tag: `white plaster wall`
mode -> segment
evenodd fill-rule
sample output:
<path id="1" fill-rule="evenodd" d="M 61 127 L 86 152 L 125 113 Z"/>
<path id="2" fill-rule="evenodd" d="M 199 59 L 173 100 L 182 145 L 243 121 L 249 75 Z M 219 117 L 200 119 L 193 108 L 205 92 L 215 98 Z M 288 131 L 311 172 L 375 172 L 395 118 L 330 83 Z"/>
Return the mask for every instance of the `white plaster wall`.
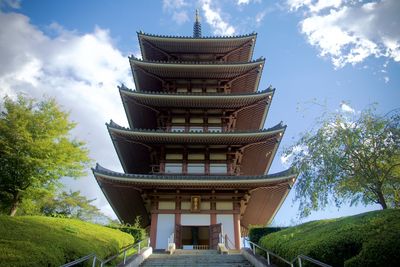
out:
<path id="1" fill-rule="evenodd" d="M 168 239 L 175 229 L 175 214 L 158 214 L 157 226 L 156 245 L 156 249 L 166 249 L 168 244 Z"/>
<path id="2" fill-rule="evenodd" d="M 229 243 L 228 245 L 231 249 L 234 244 L 235 246 L 234 229 L 234 225 L 233 214 L 217 214 L 217 223 L 221 223 L 222 225 L 223 234 L 225 235 L 226 233 L 228 236 L 228 237 L 232 243 Z"/>
<path id="3" fill-rule="evenodd" d="M 216 209 L 219 210 L 233 210 L 233 203 L 231 202 L 216 202 Z"/>
<path id="4" fill-rule="evenodd" d="M 200 207 L 201 205 L 201 210 L 210 210 L 210 202 L 206 201 L 208 202 L 203 202 L 202 200 Z"/>
<path id="5" fill-rule="evenodd" d="M 185 202 L 181 202 L 181 210 L 190 210 L 191 206 L 191 203 L 186 201 Z"/>
<path id="6" fill-rule="evenodd" d="M 185 225 L 202 226 L 209 226 L 210 224 L 210 215 L 208 214 L 181 214 L 181 225 Z"/>
<path id="7" fill-rule="evenodd" d="M 169 210 L 174 210 L 175 208 L 175 202 L 164 201 L 160 201 L 158 204 L 158 208 L 160 209 Z"/>

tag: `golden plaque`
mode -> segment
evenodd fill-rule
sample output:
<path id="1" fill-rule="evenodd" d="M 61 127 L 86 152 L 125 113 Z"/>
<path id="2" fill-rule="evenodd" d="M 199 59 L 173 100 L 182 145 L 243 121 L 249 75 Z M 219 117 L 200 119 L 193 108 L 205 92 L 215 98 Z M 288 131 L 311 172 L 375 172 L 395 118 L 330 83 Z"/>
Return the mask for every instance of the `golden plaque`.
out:
<path id="1" fill-rule="evenodd" d="M 201 198 L 200 196 L 191 196 L 191 212 L 200 212 L 200 208 Z"/>

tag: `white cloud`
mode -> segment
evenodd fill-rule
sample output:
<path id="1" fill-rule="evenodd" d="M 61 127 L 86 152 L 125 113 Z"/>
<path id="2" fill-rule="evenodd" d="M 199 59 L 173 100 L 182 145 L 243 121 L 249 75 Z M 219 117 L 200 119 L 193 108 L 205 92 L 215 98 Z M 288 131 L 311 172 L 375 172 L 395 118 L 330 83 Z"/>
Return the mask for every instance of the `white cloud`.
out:
<path id="1" fill-rule="evenodd" d="M 171 14 L 171 19 L 177 23 L 179 25 L 189 21 L 188 11 L 185 9 L 190 5 L 184 0 L 163 0 L 163 10 L 166 12 Z"/>
<path id="2" fill-rule="evenodd" d="M 185 0 L 163 0 L 163 8 L 164 10 L 169 9 L 173 10 L 176 9 L 183 8 L 189 5 L 188 4 Z"/>
<path id="3" fill-rule="evenodd" d="M 354 109 L 349 105 L 345 102 L 341 102 L 340 105 L 340 107 L 341 111 L 349 113 L 355 113 L 355 109 Z"/>
<path id="4" fill-rule="evenodd" d="M 173 20 L 179 24 L 182 24 L 189 21 L 189 17 L 187 13 L 188 12 L 181 10 L 183 11 L 174 11 L 172 17 Z"/>
<path id="5" fill-rule="evenodd" d="M 385 83 L 389 83 L 390 79 L 388 76 L 384 76 L 384 81 Z"/>
<path id="6" fill-rule="evenodd" d="M 250 4 L 248 3 L 252 0 L 237 0 L 237 5 L 243 5 L 241 4 L 245 5 Z"/>
<path id="7" fill-rule="evenodd" d="M 288 0 L 287 2 L 289 6 L 290 10 L 294 11 L 299 9 L 303 7 L 307 7 L 311 12 L 318 12 L 327 8 L 336 8 L 340 7 L 343 2 L 343 0 L 319 0 L 315 1 L 309 0 Z"/>
<path id="8" fill-rule="evenodd" d="M 119 94 L 116 86 L 122 82 L 128 86 L 133 87 L 128 60 L 119 50 L 114 47 L 108 31 L 97 27 L 92 33 L 82 35 L 67 31 L 58 25 L 56 37 L 52 38 L 46 35 L 30 23 L 28 17 L 20 14 L 0 12 L 0 57 L 3 62 L 0 66 L 0 98 L 7 94 L 13 96 L 21 92 L 39 99 L 44 95 L 55 97 L 64 110 L 70 111 L 70 119 L 78 123 L 73 133 L 78 138 L 86 141 L 92 158 L 107 167 L 118 171 L 122 170 L 104 123 L 112 119 L 121 124 L 127 124 Z M 97 198 L 99 207 L 108 205 L 92 174 L 88 172 L 88 177 L 81 179 L 76 182 L 67 182 L 75 190 L 79 190 L 90 198 Z"/>
<path id="9" fill-rule="evenodd" d="M 260 0 L 237 0 L 236 4 L 239 5 L 247 5 L 251 3 L 249 2 L 253 2 L 251 1 L 259 3 L 262 1 Z"/>
<path id="10" fill-rule="evenodd" d="M 267 10 L 264 10 L 256 14 L 255 19 L 258 26 L 262 21 L 267 13 Z"/>
<path id="11" fill-rule="evenodd" d="M 213 8 L 212 5 L 212 1 L 210 0 L 202 0 L 202 10 L 203 10 L 206 22 L 210 25 L 215 35 L 233 35 L 235 32 L 235 28 L 223 19 L 221 15 L 221 10 L 217 8 Z"/>
<path id="12" fill-rule="evenodd" d="M 14 9 L 19 9 L 21 6 L 21 0 L 0 0 L 0 7 L 2 7 L 6 6 L 10 7 Z"/>
<path id="13" fill-rule="evenodd" d="M 304 18 L 300 23 L 301 32 L 306 35 L 309 43 L 319 49 L 321 56 L 329 57 L 336 68 L 341 68 L 348 64 L 356 64 L 362 62 L 367 58 L 371 56 L 378 57 L 386 57 L 395 61 L 400 62 L 400 32 L 398 29 L 400 22 L 400 17 L 398 16 L 400 9 L 400 1 L 396 0 L 387 0 L 365 3 L 358 1 L 328 0 L 324 1 L 298 0 L 288 0 L 287 3 L 290 10 L 295 11 L 300 9 L 305 10 L 304 14 Z"/>

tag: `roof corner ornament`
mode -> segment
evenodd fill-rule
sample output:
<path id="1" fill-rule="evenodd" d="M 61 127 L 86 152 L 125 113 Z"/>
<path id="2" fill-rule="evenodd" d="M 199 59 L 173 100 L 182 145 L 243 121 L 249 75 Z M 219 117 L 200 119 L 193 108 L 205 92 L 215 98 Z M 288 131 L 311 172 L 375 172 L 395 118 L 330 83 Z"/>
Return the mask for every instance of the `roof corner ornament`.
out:
<path id="1" fill-rule="evenodd" d="M 195 22 L 193 28 L 193 37 L 196 38 L 200 38 L 202 37 L 201 26 L 199 13 L 198 9 L 196 9 Z"/>

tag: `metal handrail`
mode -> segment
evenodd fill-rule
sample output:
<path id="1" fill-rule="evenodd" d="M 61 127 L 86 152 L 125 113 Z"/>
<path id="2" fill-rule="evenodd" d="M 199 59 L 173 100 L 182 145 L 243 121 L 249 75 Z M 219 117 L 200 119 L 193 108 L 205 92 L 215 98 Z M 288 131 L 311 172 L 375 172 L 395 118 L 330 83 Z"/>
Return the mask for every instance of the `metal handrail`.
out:
<path id="1" fill-rule="evenodd" d="M 103 261 L 101 261 L 100 266 L 101 267 L 102 267 L 107 263 L 116 258 L 123 253 L 123 264 L 127 263 L 126 262 L 126 252 L 130 249 L 135 247 L 138 246 L 137 253 L 140 253 L 141 247 L 141 243 L 145 240 L 142 240 L 138 242 L 133 244 L 129 245 L 119 252 L 119 253 L 112 256 Z"/>
<path id="2" fill-rule="evenodd" d="M 93 257 L 93 260 L 92 267 L 95 267 L 96 263 L 96 254 L 94 253 L 92 253 L 83 257 L 73 261 L 60 266 L 61 267 L 68 267 L 73 266 L 79 263 L 81 263 L 88 260 Z"/>
<path id="3" fill-rule="evenodd" d="M 123 260 L 123 264 L 127 263 L 126 262 L 126 252 L 130 249 L 136 246 L 138 246 L 137 254 L 138 253 L 140 253 L 141 247 L 141 243 L 146 240 L 142 240 L 140 241 L 129 245 L 120 251 L 116 254 L 110 257 L 105 260 L 101 260 L 101 259 L 97 257 L 95 253 L 92 253 L 73 261 L 60 266 L 61 267 L 68 267 L 73 266 L 79 263 L 85 262 L 93 257 L 93 260 L 92 267 L 96 267 L 96 261 L 100 262 L 100 267 L 102 267 L 107 263 L 116 258 L 123 253 L 124 257 Z M 147 239 L 148 243 L 149 245 L 150 243 L 150 239 Z"/>
<path id="4" fill-rule="evenodd" d="M 299 267 L 302 267 L 302 263 L 301 259 L 303 259 L 313 263 L 320 266 L 325 267 L 332 267 L 332 266 L 319 261 L 305 255 L 300 255 L 302 254 L 298 255 L 295 259 L 294 258 L 292 262 L 296 261 L 297 259 L 298 261 Z"/>
<path id="5" fill-rule="evenodd" d="M 270 255 L 271 255 L 277 258 L 286 263 L 292 267 L 294 267 L 294 263 L 298 260 L 299 267 L 302 267 L 302 259 L 313 263 L 322 267 L 332 267 L 332 266 L 319 261 L 307 256 L 301 254 L 297 256 L 291 261 L 289 261 L 280 256 L 265 248 L 260 246 L 257 244 L 251 241 L 247 238 L 244 238 L 245 241 L 249 243 L 254 255 L 256 255 L 256 247 L 265 252 L 266 252 L 267 256 L 267 262 L 269 266 L 271 263 L 270 259 Z"/>
<path id="6" fill-rule="evenodd" d="M 172 233 L 171 234 L 168 238 L 168 242 L 167 240 L 168 244 L 173 243 L 175 243 L 175 235 L 176 234 Z"/>
<path id="7" fill-rule="evenodd" d="M 232 241 L 228 236 L 229 235 L 225 234 L 225 242 L 224 242 L 226 247 L 229 249 L 231 249 L 230 245 L 233 245 L 232 249 L 233 248 L 235 248 L 235 245 Z"/>

